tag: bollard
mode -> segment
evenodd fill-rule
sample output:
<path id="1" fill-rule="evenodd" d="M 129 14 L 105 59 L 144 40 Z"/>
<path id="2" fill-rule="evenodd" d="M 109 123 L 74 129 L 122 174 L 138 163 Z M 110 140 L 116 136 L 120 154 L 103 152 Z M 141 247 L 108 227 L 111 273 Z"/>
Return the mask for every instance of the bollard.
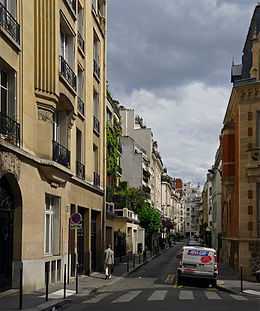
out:
<path id="1" fill-rule="evenodd" d="M 141 254 L 139 252 L 139 265 L 141 262 Z"/>
<path id="2" fill-rule="evenodd" d="M 243 285 L 242 272 L 242 267 L 243 267 L 241 263 L 240 267 L 240 271 L 241 281 L 241 292 L 243 292 Z"/>
<path id="3" fill-rule="evenodd" d="M 146 260 L 146 251 L 144 251 L 143 254 L 143 262 L 147 261 Z"/>
<path id="4" fill-rule="evenodd" d="M 20 269 L 20 286 L 19 301 L 19 308 L 21 311 L 22 307 L 23 299 L 22 300 L 23 296 L 23 271 L 24 270 Z"/>
<path id="5" fill-rule="evenodd" d="M 127 272 L 129 272 L 129 255 L 127 255 Z"/>
<path id="6" fill-rule="evenodd" d="M 76 266 L 76 294 L 78 294 L 78 263 Z"/>
<path id="7" fill-rule="evenodd" d="M 64 299 L 66 299 L 66 263 L 64 266 Z"/>
<path id="8" fill-rule="evenodd" d="M 133 256 L 133 268 L 135 268 L 135 253 Z"/>
<path id="9" fill-rule="evenodd" d="M 49 263 L 47 263 L 46 266 L 45 272 L 46 286 L 46 299 L 44 300 L 48 301 L 48 292 L 49 278 Z"/>

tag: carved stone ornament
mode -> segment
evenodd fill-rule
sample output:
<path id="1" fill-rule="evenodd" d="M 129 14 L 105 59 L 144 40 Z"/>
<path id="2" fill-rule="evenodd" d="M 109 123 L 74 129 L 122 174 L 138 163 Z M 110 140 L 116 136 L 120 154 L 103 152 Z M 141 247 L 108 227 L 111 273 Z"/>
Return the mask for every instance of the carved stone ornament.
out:
<path id="1" fill-rule="evenodd" d="M 5 152 L 1 152 L 0 155 L 0 178 L 2 178 L 2 176 L 8 173 L 9 173 L 13 174 L 17 181 L 18 181 L 20 177 L 21 167 L 21 162 L 17 156 L 11 153 Z"/>
<path id="2" fill-rule="evenodd" d="M 39 108 L 38 109 L 38 120 L 44 121 L 45 122 L 52 123 L 53 121 L 53 113 L 50 111 L 45 109 Z"/>

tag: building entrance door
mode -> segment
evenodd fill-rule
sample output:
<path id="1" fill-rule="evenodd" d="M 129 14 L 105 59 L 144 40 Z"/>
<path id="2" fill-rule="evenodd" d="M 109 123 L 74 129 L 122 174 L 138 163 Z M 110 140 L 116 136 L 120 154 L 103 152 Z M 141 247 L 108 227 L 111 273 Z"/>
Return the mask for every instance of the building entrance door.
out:
<path id="1" fill-rule="evenodd" d="M 95 271 L 96 267 L 96 214 L 92 212 L 91 217 L 91 260 L 91 267 L 92 271 Z"/>
<path id="2" fill-rule="evenodd" d="M 14 207 L 12 193 L 9 185 L 7 180 L 3 177 L 0 181 L 0 291 L 8 290 L 8 289 L 12 288 L 12 272 L 13 250 L 13 227 Z"/>
<path id="3" fill-rule="evenodd" d="M 78 212 L 81 214 L 82 218 L 82 228 L 81 230 L 77 230 L 77 242 L 78 260 L 79 272 L 81 275 L 84 271 L 83 272 L 84 254 L 84 208 L 80 207 L 78 207 Z"/>

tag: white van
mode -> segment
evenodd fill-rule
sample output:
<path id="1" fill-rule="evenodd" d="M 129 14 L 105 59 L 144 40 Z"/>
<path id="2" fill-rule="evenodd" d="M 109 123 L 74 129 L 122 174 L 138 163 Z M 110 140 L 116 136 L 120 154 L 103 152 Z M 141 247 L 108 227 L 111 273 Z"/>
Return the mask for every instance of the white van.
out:
<path id="1" fill-rule="evenodd" d="M 179 264 L 177 270 L 177 283 L 181 284 L 184 278 L 191 278 L 204 279 L 210 282 L 214 287 L 216 284 L 218 272 L 217 262 L 217 258 L 215 249 L 211 248 L 192 246 L 184 246 L 181 253 L 178 257 L 179 257 Z"/>

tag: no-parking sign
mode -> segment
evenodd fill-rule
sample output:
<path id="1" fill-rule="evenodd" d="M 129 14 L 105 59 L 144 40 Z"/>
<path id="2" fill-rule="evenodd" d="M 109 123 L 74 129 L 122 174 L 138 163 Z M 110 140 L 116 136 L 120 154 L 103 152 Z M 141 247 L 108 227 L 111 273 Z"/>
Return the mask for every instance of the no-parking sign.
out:
<path id="1" fill-rule="evenodd" d="M 78 229 L 78 230 L 82 229 L 82 218 L 81 214 L 77 213 L 73 213 L 70 218 L 70 229 Z"/>

